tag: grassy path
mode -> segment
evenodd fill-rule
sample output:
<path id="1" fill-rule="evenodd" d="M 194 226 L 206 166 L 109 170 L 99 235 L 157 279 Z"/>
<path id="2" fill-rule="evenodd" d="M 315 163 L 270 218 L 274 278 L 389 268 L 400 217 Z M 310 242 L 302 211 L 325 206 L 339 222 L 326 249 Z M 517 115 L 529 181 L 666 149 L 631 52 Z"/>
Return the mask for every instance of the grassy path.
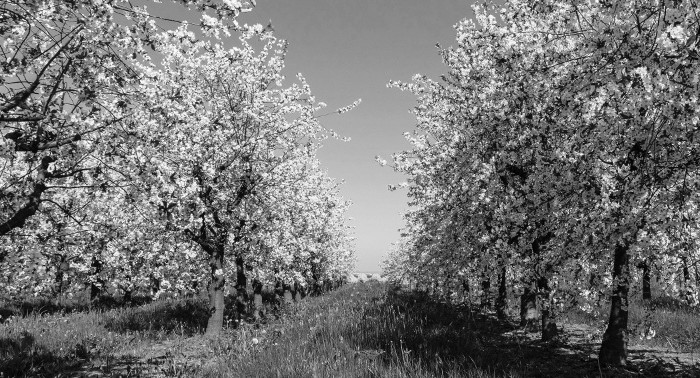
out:
<path id="1" fill-rule="evenodd" d="M 92 314 L 70 314 L 59 319 L 54 316 L 27 318 L 0 325 L 0 370 L 5 376 L 172 377 L 508 377 L 699 377 L 700 369 L 691 353 L 680 353 L 658 345 L 637 345 L 630 348 L 631 363 L 626 370 L 604 371 L 598 366 L 596 358 L 600 335 L 596 328 L 583 323 L 563 323 L 563 335 L 555 342 L 545 343 L 538 340 L 538 335 L 520 330 L 511 322 L 498 321 L 492 316 L 469 311 L 466 307 L 434 302 L 423 294 L 388 290 L 385 284 L 369 282 L 349 285 L 321 297 L 308 298 L 290 307 L 280 319 L 257 325 L 245 324 L 235 329 L 228 329 L 220 339 L 208 339 L 201 335 L 201 315 L 194 306 L 174 302 Z M 22 349 L 22 338 L 33 340 Z M 52 325 L 51 337 L 46 336 L 47 325 Z M 70 339 L 59 339 L 60 334 Z"/>

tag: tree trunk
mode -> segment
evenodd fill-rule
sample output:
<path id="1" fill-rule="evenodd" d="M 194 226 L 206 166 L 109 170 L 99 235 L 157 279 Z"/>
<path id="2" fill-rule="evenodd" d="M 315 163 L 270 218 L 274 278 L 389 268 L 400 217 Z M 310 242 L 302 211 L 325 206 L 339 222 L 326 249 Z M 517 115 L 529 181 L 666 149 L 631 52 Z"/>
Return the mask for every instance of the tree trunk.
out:
<path id="1" fill-rule="evenodd" d="M 485 271 L 482 276 L 481 285 L 482 292 L 481 295 L 481 301 L 480 306 L 482 310 L 492 308 L 491 304 L 490 285 L 491 283 L 489 274 Z"/>
<path id="2" fill-rule="evenodd" d="M 282 281 L 278 278 L 277 278 L 275 282 L 274 294 L 275 298 L 275 302 L 278 307 L 278 308 L 282 306 L 283 306 L 284 302 L 283 301 L 284 290 Z"/>
<path id="3" fill-rule="evenodd" d="M 558 333 L 558 329 L 556 323 L 556 318 L 552 306 L 552 301 L 550 296 L 551 290 L 548 283 L 548 279 L 542 276 L 537 282 L 539 291 L 542 297 L 541 319 L 541 323 L 542 341 L 551 341 Z"/>
<path id="4" fill-rule="evenodd" d="M 541 337 L 542 341 L 551 341 L 558 333 L 556 320 L 552 306 L 551 291 L 546 274 L 552 269 L 546 265 L 543 267 L 544 273 L 539 276 L 536 281 L 537 291 L 541 299 L 541 308 L 540 312 L 541 320 Z M 549 242 L 554 236 L 553 232 L 548 232 L 540 235 L 532 241 L 531 246 L 533 256 L 540 256 L 541 252 L 542 246 Z"/>
<path id="5" fill-rule="evenodd" d="M 293 297 L 291 291 L 291 285 L 285 283 L 283 284 L 284 294 L 284 301 L 285 305 L 289 305 L 294 302 L 293 301 Z"/>
<path id="6" fill-rule="evenodd" d="M 124 293 L 122 297 L 122 302 L 126 304 L 130 304 L 132 301 L 132 290 L 127 289 L 123 289 Z"/>
<path id="7" fill-rule="evenodd" d="M 529 285 L 524 287 L 523 295 L 522 293 L 521 297 L 520 320 L 520 326 L 529 331 L 537 331 L 537 319 L 539 318 L 537 308 L 537 294 L 536 290 L 533 290 L 534 282 Z"/>
<path id="8" fill-rule="evenodd" d="M 504 263 L 499 273 L 499 277 L 498 278 L 499 282 L 498 295 L 496 301 L 496 310 L 497 318 L 503 320 L 507 318 L 507 281 L 506 283 L 507 269 Z"/>
<path id="9" fill-rule="evenodd" d="M 613 276 L 613 286 L 610 315 L 608 325 L 603 337 L 599 358 L 600 363 L 604 365 L 617 366 L 622 366 L 626 364 L 627 358 L 627 354 L 628 334 L 627 330 L 628 322 L 628 302 L 629 280 L 629 245 L 625 244 L 616 246 L 614 253 Z"/>
<path id="10" fill-rule="evenodd" d="M 686 303 L 690 304 L 694 304 L 694 289 L 692 283 L 691 285 L 691 280 L 689 267 L 687 261 L 687 257 L 682 258 L 683 274 L 683 282 L 682 286 L 683 290 L 683 299 Z"/>
<path id="11" fill-rule="evenodd" d="M 649 262 L 646 258 L 641 265 L 642 271 L 642 300 L 648 300 L 652 299 L 651 288 L 651 276 Z"/>
<path id="12" fill-rule="evenodd" d="M 469 302 L 470 290 L 469 280 L 465 278 L 461 280 L 464 296 L 464 302 Z"/>
<path id="13" fill-rule="evenodd" d="M 313 288 L 312 295 L 317 296 L 321 294 L 322 292 L 322 285 L 320 281 L 320 276 L 314 273 L 312 276 L 313 282 Z"/>
<path id="14" fill-rule="evenodd" d="M 224 262 L 224 246 L 221 242 L 210 255 L 209 261 L 210 271 L 210 282 L 208 287 L 209 299 L 209 312 L 210 316 L 208 320 L 206 331 L 206 336 L 216 336 L 221 334 L 223 326 L 225 302 L 224 301 L 224 292 L 225 280 L 223 272 Z"/>
<path id="15" fill-rule="evenodd" d="M 262 297 L 262 292 L 263 286 L 262 282 L 257 279 L 253 279 L 253 291 L 254 295 L 253 308 L 253 316 L 256 321 L 262 319 L 263 304 Z"/>
<path id="16" fill-rule="evenodd" d="M 429 289 L 429 296 L 433 297 L 439 293 L 438 288 L 439 288 L 439 284 L 437 280 L 432 280 Z"/>
<path id="17" fill-rule="evenodd" d="M 294 284 L 294 301 L 297 302 L 301 301 L 302 297 L 302 288 L 300 284 L 296 282 Z"/>
<path id="18" fill-rule="evenodd" d="M 57 296 L 63 293 L 64 282 L 64 278 L 65 274 L 69 269 L 69 264 L 66 260 L 65 256 L 61 254 L 58 266 L 56 272 L 54 283 L 54 291 Z"/>
<path id="19" fill-rule="evenodd" d="M 102 270 L 102 264 L 97 258 L 93 256 L 91 263 L 91 267 L 93 271 L 94 280 L 90 283 L 90 300 L 92 301 L 96 300 L 101 293 L 103 284 L 102 280 L 99 276 Z"/>
<path id="20" fill-rule="evenodd" d="M 32 192 L 27 196 L 26 203 L 20 208 L 15 211 L 10 218 L 4 221 L 0 220 L 0 236 L 4 236 L 14 229 L 24 227 L 26 220 L 36 214 L 42 202 L 42 195 L 47 189 L 46 180 L 52 177 L 48 171 L 49 165 L 57 160 L 55 156 L 44 156 L 37 168 L 37 175 L 34 181 L 35 183 Z"/>
<path id="21" fill-rule="evenodd" d="M 151 297 L 155 297 L 158 292 L 160 291 L 161 287 L 161 280 L 153 275 L 152 273 L 149 277 L 149 280 L 151 292 Z"/>
<path id="22" fill-rule="evenodd" d="M 244 261 L 243 257 L 239 256 L 235 259 L 236 269 L 236 284 L 235 288 L 236 292 L 236 306 L 237 318 L 239 322 L 243 320 L 243 318 L 247 313 L 248 296 L 247 291 L 247 278 L 245 274 L 245 270 Z"/>

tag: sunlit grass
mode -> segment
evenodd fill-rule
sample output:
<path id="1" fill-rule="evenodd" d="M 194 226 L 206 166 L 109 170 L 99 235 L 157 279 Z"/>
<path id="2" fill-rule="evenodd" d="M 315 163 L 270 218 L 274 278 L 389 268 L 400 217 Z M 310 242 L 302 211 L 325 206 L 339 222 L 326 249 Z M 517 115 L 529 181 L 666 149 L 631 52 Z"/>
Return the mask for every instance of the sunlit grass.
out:
<path id="1" fill-rule="evenodd" d="M 371 282 L 346 286 L 335 292 L 297 304 L 282 321 L 270 325 L 263 334 L 256 335 L 255 353 L 245 356 L 232 354 L 201 372 L 206 377 L 232 376 L 237 377 L 270 376 L 293 377 L 432 377 L 436 376 L 472 377 L 517 376 L 509 370 L 495 368 L 491 370 L 479 368 L 469 352 L 481 348 L 474 332 L 460 327 L 468 322 L 468 314 L 444 313 L 442 309 L 413 296 L 403 297 L 387 293 L 387 285 Z"/>
<path id="2" fill-rule="evenodd" d="M 406 377 L 461 376 L 467 377 L 516 376 L 508 371 L 494 367 L 483 369 L 477 366 L 480 356 L 468 353 L 481 347 L 474 331 L 465 329 L 471 313 L 456 314 L 457 309 L 434 307 L 417 293 L 406 296 L 389 295 L 385 284 L 371 282 L 346 286 L 321 297 L 308 298 L 285 309 L 279 319 L 271 318 L 266 324 L 244 324 L 236 328 L 227 328 L 221 337 L 213 339 L 202 336 L 206 319 L 203 300 L 180 301 L 172 300 L 160 301 L 142 306 L 68 313 L 41 314 L 37 312 L 24 316 L 12 317 L 0 325 L 0 371 L 9 376 L 53 376 L 58 372 L 74 372 L 89 365 L 108 369 L 124 358 L 130 361 L 148 355 L 155 348 L 166 346 L 157 362 L 159 371 L 169 376 L 242 377 L 267 376 L 298 377 L 363 377 L 367 376 Z M 454 321 L 463 325 L 451 327 Z"/>
<path id="3" fill-rule="evenodd" d="M 570 369 L 589 369 L 592 362 L 583 362 L 579 357 L 556 354 L 557 346 L 505 337 L 513 328 L 512 323 L 503 322 L 471 310 L 464 305 L 451 304 L 432 299 L 423 293 L 394 290 L 390 285 L 376 282 L 350 284 L 320 297 L 310 297 L 285 308 L 261 323 L 237 325 L 229 320 L 221 338 L 208 338 L 203 335 L 206 319 L 206 302 L 202 299 L 162 300 L 140 306 L 67 312 L 42 313 L 36 310 L 24 316 L 5 317 L 0 325 L 0 372 L 6 376 L 72 376 L 90 369 L 112 374 L 128 371 L 146 373 L 145 368 L 167 376 L 194 377 L 524 377 L 548 376 L 571 363 Z M 695 309 L 673 302 L 655 301 L 649 305 L 633 304 L 630 308 L 631 344 L 652 346 L 687 351 L 698 350 L 700 319 Z M 571 313 L 566 320 L 601 328 L 605 317 Z"/>
<path id="4" fill-rule="evenodd" d="M 97 310 L 65 313 L 61 312 L 44 314 L 35 311 L 25 316 L 6 316 L 0 325 L 0 371 L 10 376 L 52 376 L 51 372 L 76 368 L 86 361 L 114 356 L 142 349 L 143 344 L 177 338 L 182 338 L 202 332 L 202 323 L 203 309 L 200 302 L 171 300 L 157 302 L 137 307 L 127 307 L 108 310 Z"/>

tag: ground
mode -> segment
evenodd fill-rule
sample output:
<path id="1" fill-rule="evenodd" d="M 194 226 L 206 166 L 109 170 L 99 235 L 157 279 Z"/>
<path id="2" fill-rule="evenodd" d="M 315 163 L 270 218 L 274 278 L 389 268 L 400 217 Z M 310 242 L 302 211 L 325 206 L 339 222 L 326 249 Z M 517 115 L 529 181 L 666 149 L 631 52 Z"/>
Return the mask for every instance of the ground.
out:
<path id="1" fill-rule="evenodd" d="M 670 347 L 675 344 L 686 344 L 676 335 L 656 335 L 657 340 L 631 338 L 629 365 L 625 368 L 607 369 L 596 363 L 601 335 L 600 326 L 564 319 L 560 324 L 561 334 L 554 342 L 541 342 L 538 333 L 528 332 L 518 327 L 514 319 L 499 321 L 493 314 L 473 311 L 462 304 L 449 304 L 429 298 L 426 294 L 392 289 L 385 283 L 367 282 L 348 285 L 320 297 L 309 297 L 283 310 L 279 317 L 270 317 L 263 323 L 228 326 L 220 338 L 207 338 L 197 326 L 202 320 L 166 327 L 166 318 L 184 319 L 193 306 L 149 305 L 116 314 L 109 311 L 96 313 L 94 318 L 84 314 L 68 314 L 56 320 L 57 315 L 33 316 L 0 325 L 0 353 L 15 365 L 0 362 L 0 376 L 165 377 L 421 377 L 699 377 L 700 369 L 694 349 Z M 47 331 L 40 324 L 50 324 L 56 327 L 73 323 L 73 327 L 46 338 Z M 89 329 L 89 339 L 76 338 L 76 324 L 82 329 Z M 79 342 L 59 340 L 57 335 L 65 335 Z M 59 345 L 76 345 L 68 351 Z M 130 326 L 120 328 L 113 325 L 122 323 Z M 158 323 L 151 322 L 159 316 L 163 319 Z M 662 332 L 662 324 L 654 324 Z M 151 319 L 147 328 L 144 319 Z"/>

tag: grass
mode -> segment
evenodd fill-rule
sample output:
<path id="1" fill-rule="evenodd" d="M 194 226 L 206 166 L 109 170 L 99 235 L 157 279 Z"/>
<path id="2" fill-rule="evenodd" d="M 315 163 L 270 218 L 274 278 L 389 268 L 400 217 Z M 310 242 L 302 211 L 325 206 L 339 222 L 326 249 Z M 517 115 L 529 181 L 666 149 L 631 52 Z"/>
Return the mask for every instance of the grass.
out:
<path id="1" fill-rule="evenodd" d="M 199 298 L 184 299 L 165 299 L 142 305 L 117 307 L 113 305 L 90 307 L 74 303 L 62 308 L 39 302 L 2 307 L 0 322 L 0 376 L 54 376 L 60 371 L 73 372 L 87 365 L 104 367 L 119 363 L 128 365 L 156 344 L 170 343 L 169 347 L 176 346 L 178 341 L 183 342 L 204 332 L 207 319 L 206 300 Z M 231 334 L 234 325 L 231 305 L 226 312 L 226 330 Z"/>
<path id="2" fill-rule="evenodd" d="M 36 308 L 23 316 L 17 309 L 9 319 L 6 311 L 0 327 L 0 376 L 86 376 L 98 373 L 102 376 L 246 377 L 526 377 L 589 376 L 690 376 L 694 373 L 674 375 L 654 364 L 640 365 L 624 371 L 602 372 L 590 354 L 597 343 L 585 347 L 566 345 L 566 338 L 552 343 L 541 343 L 535 335 L 518 330 L 511 322 L 503 322 L 461 306 L 432 299 L 422 293 L 397 290 L 377 281 L 347 285 L 321 297 L 308 298 L 281 310 L 261 323 L 245 323 L 237 327 L 229 320 L 221 338 L 208 338 L 202 335 L 206 323 L 205 300 L 163 300 L 137 306 L 111 308 L 40 311 Z M 645 306 L 631 305 L 632 342 L 650 346 L 674 347 L 679 350 L 695 351 L 699 339 L 700 317 L 694 309 L 668 301 L 657 301 Z M 568 320 L 600 327 L 602 319 L 572 312 L 566 315 Z M 650 329 L 655 331 L 654 337 L 647 338 Z"/>
<path id="3" fill-rule="evenodd" d="M 663 348 L 686 353 L 700 353 L 700 308 L 696 306 L 689 306 L 681 301 L 668 297 L 660 297 L 646 301 L 636 298 L 632 300 L 629 309 L 629 321 L 630 345 L 657 348 Z M 596 327 L 601 336 L 607 324 L 608 311 L 600 311 L 596 314 L 585 313 L 580 311 L 573 310 L 562 315 L 563 320 L 568 322 L 586 324 Z"/>
<path id="4" fill-rule="evenodd" d="M 469 351 L 483 350 L 477 335 L 473 328 L 476 324 L 470 318 L 472 314 L 450 306 L 436 306 L 420 294 L 388 293 L 384 284 L 370 283 L 349 285 L 323 297 L 299 304 L 281 321 L 270 325 L 254 346 L 255 353 L 248 355 L 230 354 L 200 373 L 205 377 L 426 377 L 442 376 L 449 377 L 473 377 L 518 376 L 507 367 L 503 368 L 495 364 L 483 367 L 478 366 L 483 358 L 500 359 L 497 354 L 477 356 Z"/>
<path id="5" fill-rule="evenodd" d="M 138 307 L 129 307 L 110 310 L 99 310 L 65 313 L 44 313 L 34 312 L 24 316 L 13 316 L 5 319 L 0 328 L 0 371 L 9 376 L 53 376 L 56 371 L 67 371 L 77 368 L 87 361 L 101 359 L 131 350 L 137 350 L 142 345 L 146 343 L 191 335 L 201 331 L 201 315 L 197 316 L 197 311 L 187 311 L 195 317 L 188 317 L 183 310 L 191 310 L 196 307 L 193 303 L 168 301 L 162 301 Z"/>

